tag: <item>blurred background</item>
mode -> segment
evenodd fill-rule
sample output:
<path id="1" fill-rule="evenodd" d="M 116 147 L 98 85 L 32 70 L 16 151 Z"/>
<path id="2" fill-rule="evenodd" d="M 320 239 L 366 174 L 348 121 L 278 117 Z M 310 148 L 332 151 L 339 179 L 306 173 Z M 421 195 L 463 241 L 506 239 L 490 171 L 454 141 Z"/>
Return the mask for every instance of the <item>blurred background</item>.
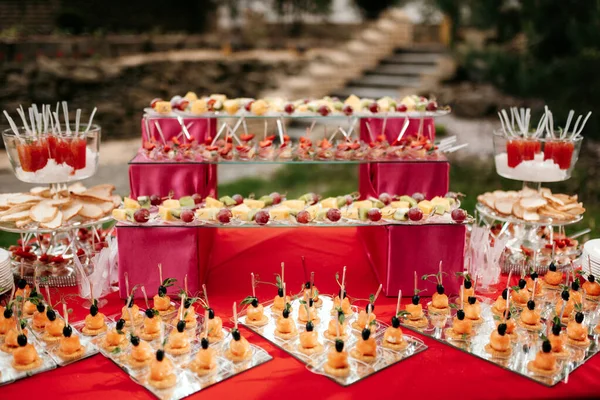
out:
<path id="1" fill-rule="evenodd" d="M 585 221 L 576 225 L 576 231 L 589 226 L 596 235 L 596 221 L 600 213 L 600 131 L 600 96 L 600 2 L 571 0 L 433 0 L 411 1 L 375 0 L 190 0 L 170 4 L 157 1 L 0 0 L 0 109 L 12 112 L 19 104 L 69 102 L 70 109 L 83 108 L 84 121 L 95 106 L 99 108 L 94 120 L 102 126 L 101 169 L 88 183 L 111 182 L 122 196 L 128 193 L 127 164 L 140 145 L 140 122 L 142 111 L 153 97 L 166 98 L 191 91 L 201 94 L 220 93 L 233 97 L 281 96 L 291 98 L 356 95 L 371 98 L 417 94 L 437 97 L 439 103 L 451 105 L 453 113 L 436 121 L 438 135 L 456 135 L 470 146 L 451 156 L 451 190 L 466 193 L 465 207 L 472 212 L 478 194 L 495 189 L 518 188 L 521 184 L 498 177 L 492 159 L 492 131 L 500 126 L 496 111 L 512 106 L 531 107 L 536 122 L 546 104 L 554 111 L 555 124 L 563 126 L 570 108 L 581 114 L 594 111 L 583 133 L 585 140 L 573 179 L 548 186 L 553 190 L 579 194 L 587 210 Z M 273 165 L 242 168 L 220 166 L 220 193 L 263 194 L 278 191 L 294 197 L 311 190 L 326 195 L 354 191 L 357 187 L 357 166 L 305 166 Z M 5 152 L 0 149 L 0 186 L 3 193 L 29 188 L 12 175 Z M 291 135 L 301 135 L 304 127 L 289 127 Z M 15 240 L 2 235 L 0 246 Z"/>

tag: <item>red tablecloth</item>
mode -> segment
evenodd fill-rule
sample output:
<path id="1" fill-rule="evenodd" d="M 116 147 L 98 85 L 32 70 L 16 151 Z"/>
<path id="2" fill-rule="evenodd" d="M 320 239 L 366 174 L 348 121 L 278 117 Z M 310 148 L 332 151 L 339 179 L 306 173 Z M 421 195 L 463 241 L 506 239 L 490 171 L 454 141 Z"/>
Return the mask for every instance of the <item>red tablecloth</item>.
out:
<path id="1" fill-rule="evenodd" d="M 427 399 L 502 399 L 597 398 L 600 391 L 600 357 L 595 357 L 571 374 L 568 384 L 560 383 L 553 388 L 548 388 L 525 378 L 426 337 L 421 337 L 430 349 L 351 386 L 344 388 L 324 377 L 312 374 L 297 360 L 247 329 L 242 329 L 243 334 L 253 343 L 262 347 L 274 357 L 272 361 L 193 395 L 190 399 L 262 399 L 283 398 L 287 400 L 312 398 L 343 399 L 386 398 Z M 0 399 L 18 399 L 23 396 L 36 399 L 67 399 L 84 398 L 88 400 L 113 398 L 118 399 L 153 399 L 147 391 L 133 382 L 121 369 L 100 354 L 91 358 L 5 386 L 0 388 Z M 247 276 L 230 273 L 211 275 L 208 288 L 212 307 L 226 320 L 230 313 L 233 300 L 241 300 L 250 290 Z M 377 284 L 371 275 L 354 273 L 348 275 L 350 295 L 365 299 Z M 395 299 L 382 297 L 376 303 L 377 318 L 388 320 L 394 312 Z M 101 310 L 107 314 L 116 313 L 123 304 L 115 293 L 108 296 L 109 304 Z M 317 283 L 323 292 L 334 292 L 333 277 L 319 274 Z M 68 304 L 74 309 L 73 320 L 83 319 L 87 312 L 78 305 L 83 301 L 77 297 Z M 265 271 L 264 279 L 278 266 L 264 265 L 258 256 L 254 265 L 257 271 Z M 258 288 L 258 296 L 265 300 L 275 295 L 273 286 L 263 286 Z M 300 284 L 301 278 L 295 274 L 285 278 L 295 286 Z M 310 267 L 319 270 L 314 261 Z"/>

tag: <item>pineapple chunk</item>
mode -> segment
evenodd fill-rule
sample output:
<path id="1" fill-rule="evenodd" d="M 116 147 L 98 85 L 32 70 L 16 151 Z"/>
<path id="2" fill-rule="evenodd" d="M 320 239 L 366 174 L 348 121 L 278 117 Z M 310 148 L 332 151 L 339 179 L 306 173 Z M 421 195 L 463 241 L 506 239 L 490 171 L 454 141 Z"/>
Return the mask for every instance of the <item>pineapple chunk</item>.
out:
<path id="1" fill-rule="evenodd" d="M 327 211 L 330 209 L 328 208 L 322 208 L 317 211 L 316 217 L 315 219 L 319 221 L 322 221 L 326 219 Z"/>
<path id="2" fill-rule="evenodd" d="M 207 208 L 222 208 L 224 207 L 224 203 L 209 196 L 205 198 L 205 204 Z"/>
<path id="3" fill-rule="evenodd" d="M 304 200 L 286 200 L 282 202 L 281 201 L 281 205 L 287 207 L 291 209 L 300 211 L 300 210 L 304 209 L 304 208 L 306 204 Z"/>
<path id="4" fill-rule="evenodd" d="M 358 219 L 358 210 L 360 209 L 353 207 L 346 207 L 341 210 L 342 217 L 350 219 Z"/>
<path id="5" fill-rule="evenodd" d="M 311 205 L 313 206 L 310 206 L 305 209 L 309 214 L 311 218 L 311 220 L 314 220 L 316 218 L 317 214 L 320 209 L 320 207 L 316 205 Z"/>
<path id="6" fill-rule="evenodd" d="M 333 197 L 329 197 L 329 198 L 324 199 L 319 203 L 325 208 L 338 208 L 337 203 L 337 199 Z"/>
<path id="7" fill-rule="evenodd" d="M 422 200 L 424 201 L 419 202 L 417 206 L 423 213 L 423 214 L 427 215 L 431 214 L 432 210 L 433 210 L 434 206 L 431 202 L 427 200 Z"/>
<path id="8" fill-rule="evenodd" d="M 265 207 L 265 202 L 261 200 L 248 199 L 244 199 L 243 204 L 247 205 L 250 209 L 261 209 Z"/>
<path id="9" fill-rule="evenodd" d="M 374 207 L 373 202 L 369 200 L 365 200 L 361 201 L 356 201 L 351 205 L 357 209 L 362 208 L 366 208 L 370 209 Z"/>
<path id="10" fill-rule="evenodd" d="M 176 208 L 169 207 L 163 206 L 159 206 L 159 215 L 163 221 L 172 221 L 177 220 L 174 216 L 172 212 L 173 211 L 178 209 Z"/>
<path id="11" fill-rule="evenodd" d="M 233 216 L 233 217 L 241 220 L 246 221 L 248 220 L 248 213 L 252 210 L 245 204 L 241 204 L 236 206 L 231 209 Z"/>
<path id="12" fill-rule="evenodd" d="M 279 206 L 274 208 L 272 208 L 269 212 L 271 220 L 275 220 L 280 221 L 289 219 L 291 209 L 285 206 Z"/>
<path id="13" fill-rule="evenodd" d="M 396 210 L 396 209 L 390 206 L 387 206 L 382 208 L 381 207 L 380 211 L 383 219 L 393 219 L 393 216 Z"/>
<path id="14" fill-rule="evenodd" d="M 124 200 L 124 208 L 129 209 L 139 209 L 142 207 L 141 206 L 138 201 L 135 200 L 129 197 L 125 197 Z"/>
<path id="15" fill-rule="evenodd" d="M 115 220 L 120 221 L 126 221 L 127 219 L 127 210 L 123 209 L 113 209 L 112 212 L 112 216 Z"/>
<path id="16" fill-rule="evenodd" d="M 184 99 L 188 100 L 190 102 L 196 101 L 198 98 L 195 92 L 193 92 L 189 91 L 189 93 L 188 91 L 184 97 Z"/>
<path id="17" fill-rule="evenodd" d="M 163 207 L 170 208 L 180 208 L 181 206 L 179 200 L 173 199 L 166 199 L 162 204 Z"/>
<path id="18" fill-rule="evenodd" d="M 198 99 L 198 100 L 191 102 L 191 112 L 194 114 L 202 114 L 208 112 L 208 108 L 207 103 L 204 99 Z"/>
<path id="19" fill-rule="evenodd" d="M 396 208 L 410 208 L 410 203 L 406 201 L 392 201 L 390 204 L 391 207 Z"/>
<path id="20" fill-rule="evenodd" d="M 219 208 L 213 207 L 206 207 L 204 208 L 200 208 L 196 210 L 195 214 L 197 219 L 199 220 L 210 221 L 214 221 L 219 210 Z"/>
<path id="21" fill-rule="evenodd" d="M 444 212 L 449 212 L 451 207 L 449 199 L 446 198 L 436 197 L 431 200 L 431 203 L 435 206 L 439 206 L 443 208 Z"/>

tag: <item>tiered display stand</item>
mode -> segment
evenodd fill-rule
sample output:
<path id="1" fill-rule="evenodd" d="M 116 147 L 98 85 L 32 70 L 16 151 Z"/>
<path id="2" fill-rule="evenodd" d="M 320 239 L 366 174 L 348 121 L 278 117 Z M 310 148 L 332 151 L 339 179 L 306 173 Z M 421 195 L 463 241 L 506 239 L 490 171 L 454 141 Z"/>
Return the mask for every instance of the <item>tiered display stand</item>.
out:
<path id="1" fill-rule="evenodd" d="M 120 278 L 127 272 L 130 280 L 152 286 L 157 283 L 146 272 L 149 265 L 161 262 L 166 275 L 181 279 L 187 273 L 190 283 L 190 291 L 197 291 L 208 278 L 215 261 L 211 259 L 211 252 L 226 236 L 238 238 L 228 251 L 240 258 L 240 272 L 251 261 L 244 258 L 245 243 L 251 241 L 268 252 L 268 245 L 259 241 L 257 234 L 267 237 L 278 236 L 277 246 L 289 246 L 290 258 L 303 255 L 308 259 L 318 260 L 322 250 L 298 247 L 295 243 L 302 243 L 302 238 L 314 238 L 315 227 L 277 227 L 277 234 L 263 233 L 270 225 L 256 229 L 195 226 L 153 226 L 118 224 Z M 402 194 L 422 193 L 428 198 L 446 195 L 449 184 L 449 163 L 443 156 L 430 160 L 346 160 L 274 161 L 248 160 L 206 162 L 202 161 L 152 160 L 147 158 L 142 148 L 130 163 L 131 196 L 152 195 L 179 197 L 194 194 L 217 196 L 217 164 L 244 165 L 272 163 L 322 164 L 335 163 L 355 164 L 359 169 L 360 181 L 358 185 L 361 197 L 376 196 L 383 192 Z M 351 242 L 364 248 L 369 263 L 383 285 L 384 293 L 395 296 L 399 289 L 408 290 L 414 268 L 422 274 L 434 269 L 441 259 L 450 272 L 463 270 L 466 225 L 449 222 L 445 224 L 349 226 L 343 224 L 327 225 L 327 236 Z M 211 117 L 192 117 L 184 114 L 181 122 L 174 115 L 162 116 L 148 112 L 141 123 L 143 140 L 163 137 L 167 140 L 182 133 L 182 123 L 196 141 L 202 142 L 208 137 L 214 138 L 217 131 L 226 123 L 235 128 L 241 126 L 240 116 L 215 115 Z M 396 138 L 408 115 L 388 117 L 384 113 L 368 117 L 326 116 L 313 115 L 244 117 L 253 123 L 285 123 L 295 119 L 302 119 L 317 126 L 328 123 L 360 130 L 360 137 L 367 142 L 370 135 L 367 126 L 378 135 L 384 133 L 390 143 Z M 419 115 L 412 114 L 406 136 L 420 132 L 433 141 L 435 137 L 433 118 L 447 113 L 424 112 Z M 344 265 L 345 259 L 340 254 L 339 265 Z M 448 287 L 449 291 L 456 292 L 459 287 Z M 120 296 L 126 297 L 123 288 Z"/>

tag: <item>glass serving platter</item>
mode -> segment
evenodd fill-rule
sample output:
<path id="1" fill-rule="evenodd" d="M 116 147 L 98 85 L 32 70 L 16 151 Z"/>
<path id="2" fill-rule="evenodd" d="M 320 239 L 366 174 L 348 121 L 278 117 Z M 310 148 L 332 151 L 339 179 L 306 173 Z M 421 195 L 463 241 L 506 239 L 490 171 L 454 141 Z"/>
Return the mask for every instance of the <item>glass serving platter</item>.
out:
<path id="1" fill-rule="evenodd" d="M 447 115 L 452 111 L 449 109 L 439 109 L 436 111 L 420 111 L 398 112 L 380 112 L 376 113 L 366 112 L 360 112 L 349 115 L 339 112 L 334 112 L 324 116 L 315 112 L 295 112 L 291 114 L 284 112 L 269 112 L 259 115 L 244 111 L 239 111 L 233 115 L 223 111 L 209 112 L 202 114 L 195 114 L 178 110 L 174 110 L 169 113 L 158 113 L 148 106 L 144 109 L 144 117 L 149 119 L 172 118 L 181 117 L 187 119 L 205 119 L 209 118 L 222 119 L 237 119 L 241 118 L 252 119 L 268 119 L 272 118 L 277 119 L 306 119 L 323 121 L 358 118 L 380 119 L 389 118 L 435 118 Z"/>
<path id="2" fill-rule="evenodd" d="M 73 220 L 66 224 L 54 229 L 43 228 L 37 225 L 39 224 L 33 222 L 23 227 L 16 227 L 14 223 L 10 222 L 0 222 L 0 230 L 12 233 L 29 233 L 38 234 L 62 232 L 72 231 L 73 229 L 87 228 L 104 224 L 113 221 L 112 216 L 108 215 L 98 219 L 92 220 L 86 219 L 88 220 L 81 219 L 77 220 L 78 217 L 73 218 Z"/>
<path id="3" fill-rule="evenodd" d="M 598 335 L 596 334 L 591 338 L 589 347 L 584 349 L 566 345 L 569 353 L 568 358 L 564 360 L 558 360 L 559 372 L 552 376 L 545 376 L 537 375 L 529 371 L 527 367 L 528 362 L 534 359 L 536 354 L 541 348 L 540 333 L 532 332 L 520 327 L 518 323 L 515 331 L 517 335 L 515 340 L 511 336 L 512 346 L 512 354 L 506 358 L 500 358 L 490 355 L 485 348 L 489 341 L 491 332 L 496 329 L 491 301 L 481 298 L 481 316 L 485 321 L 474 330 L 475 334 L 472 338 L 464 340 L 455 340 L 446 336 L 446 329 L 451 327 L 453 318 L 455 314 L 454 309 L 450 316 L 444 318 L 439 315 L 433 315 L 424 310 L 428 319 L 428 326 L 418 329 L 402 322 L 402 326 L 430 337 L 442 343 L 446 344 L 546 386 L 551 387 L 562 381 L 567 382 L 570 374 L 598 352 Z M 553 307 L 552 296 L 544 296 L 536 299 L 541 312 L 544 334 L 546 329 L 546 321 L 551 320 Z M 585 313 L 584 323 L 589 323 L 590 331 L 598 323 L 598 310 L 594 309 Z M 516 313 L 511 317 L 518 321 L 520 315 Z"/>
<path id="4" fill-rule="evenodd" d="M 28 334 L 28 343 L 31 343 L 35 348 L 41 360 L 41 365 L 37 368 L 27 371 L 18 371 L 12 367 L 12 362 L 13 358 L 12 354 L 0 351 L 0 386 L 14 382 L 18 380 L 51 370 L 57 367 L 56 363 L 50 355 L 46 352 L 45 347 L 41 342 L 37 340 L 35 334 Z"/>
<path id="5" fill-rule="evenodd" d="M 276 318 L 279 318 L 279 313 L 272 310 L 272 302 L 263 302 L 264 312 L 270 321 L 264 326 L 260 327 L 247 324 L 245 314 L 240 319 L 240 323 L 272 343 L 306 365 L 311 372 L 326 376 L 342 386 L 349 386 L 378 372 L 427 349 L 426 345 L 418 338 L 408 335 L 404 335 L 404 340 L 408 341 L 408 347 L 402 351 L 393 351 L 381 346 L 381 342 L 387 325 L 380 321 L 376 321 L 376 328 L 373 334 L 377 344 L 377 360 L 372 363 L 368 363 L 352 358 L 349 354 L 350 374 L 346 377 L 335 377 L 326 373 L 323 368 L 327 360 L 327 354 L 335 343 L 322 335 L 327 329 L 333 307 L 333 299 L 325 295 L 318 295 L 322 301 L 321 306 L 317 308 L 318 323 L 314 323 L 314 330 L 319 334 L 319 341 L 323 346 L 322 351 L 307 355 L 299 351 L 299 336 L 286 340 L 281 339 L 274 334 L 276 326 Z M 353 324 L 356 320 L 358 312 L 357 308 L 353 306 L 354 313 L 347 317 L 346 336 L 344 350 L 350 353 L 351 349 L 355 346 L 360 335 L 360 331 L 354 328 Z M 299 333 L 305 330 L 305 324 L 298 322 L 298 310 L 302 305 L 298 299 L 291 301 L 292 309 L 289 317 L 295 321 Z"/>
<path id="6" fill-rule="evenodd" d="M 169 159 L 161 160 L 153 160 L 142 155 L 143 159 L 138 155 L 129 161 L 129 165 L 159 164 L 172 165 L 195 165 L 199 164 L 214 165 L 230 165 L 253 164 L 296 164 L 301 165 L 324 164 L 347 164 L 352 165 L 375 164 L 417 163 L 447 163 L 449 162 L 445 156 L 439 155 L 424 159 L 400 159 L 378 160 L 362 159 L 364 160 L 343 160 L 339 159 L 321 160 L 316 159 L 304 160 L 297 159 L 285 160 L 281 159 L 269 160 L 264 160 L 256 158 L 249 160 L 236 159 L 232 160 L 206 161 L 183 160 L 179 161 Z"/>
<path id="7" fill-rule="evenodd" d="M 542 226 L 564 226 L 574 224 L 582 220 L 584 215 L 580 215 L 573 219 L 569 220 L 560 220 L 541 217 L 539 221 L 529 221 L 512 216 L 508 216 L 500 214 L 486 206 L 480 203 L 476 203 L 476 209 L 482 216 L 496 220 L 517 224 L 535 226 L 537 227 Z"/>

